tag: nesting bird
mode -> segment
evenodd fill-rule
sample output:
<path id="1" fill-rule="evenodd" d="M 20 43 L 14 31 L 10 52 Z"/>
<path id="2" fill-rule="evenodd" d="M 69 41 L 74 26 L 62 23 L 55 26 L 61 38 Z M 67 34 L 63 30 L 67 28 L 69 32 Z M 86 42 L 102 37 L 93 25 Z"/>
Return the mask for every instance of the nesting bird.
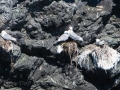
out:
<path id="1" fill-rule="evenodd" d="M 106 44 L 104 40 L 96 39 L 96 40 L 95 44 L 99 46 L 104 46 L 102 45 Z"/>
<path id="2" fill-rule="evenodd" d="M 9 51 L 13 50 L 13 43 L 10 41 L 0 41 L 0 46 L 8 52 L 11 52 Z"/>
<path id="3" fill-rule="evenodd" d="M 79 36 L 73 31 L 73 27 L 71 26 L 69 26 L 68 30 L 64 31 L 64 32 L 59 38 L 57 41 L 58 44 L 59 42 L 59 45 L 57 47 L 57 53 L 61 53 L 63 50 L 64 55 L 65 55 L 69 56 L 70 62 L 71 65 L 72 63 L 72 61 L 75 60 L 75 59 L 78 55 L 78 47 L 76 42 L 74 41 L 83 41 L 83 38 Z M 73 41 L 67 41 L 70 37 Z M 77 66 L 77 61 L 75 61 L 76 63 L 76 68 Z"/>
<path id="4" fill-rule="evenodd" d="M 69 56 L 70 62 L 71 66 L 72 65 L 72 61 L 78 56 L 78 47 L 76 42 L 70 41 L 72 42 L 64 42 L 60 44 L 62 45 L 58 45 L 57 50 L 58 53 L 61 53 L 63 50 L 64 55 L 65 55 Z M 77 61 L 75 61 L 76 63 L 76 68 L 77 66 Z"/>
<path id="5" fill-rule="evenodd" d="M 15 38 L 10 35 L 4 30 L 0 33 L 3 39 L 12 41 L 16 42 L 17 41 L 16 38 Z"/>

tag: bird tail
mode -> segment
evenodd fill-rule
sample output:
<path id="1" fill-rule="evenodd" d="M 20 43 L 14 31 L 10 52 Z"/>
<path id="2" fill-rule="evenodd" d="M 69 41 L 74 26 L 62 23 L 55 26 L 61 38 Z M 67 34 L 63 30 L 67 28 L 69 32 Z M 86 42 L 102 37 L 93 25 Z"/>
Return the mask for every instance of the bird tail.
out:
<path id="1" fill-rule="evenodd" d="M 21 40 L 17 39 L 16 39 L 12 40 L 12 41 L 19 46 L 21 45 Z"/>
<path id="2" fill-rule="evenodd" d="M 16 38 L 12 38 L 12 41 L 17 42 L 17 39 Z"/>

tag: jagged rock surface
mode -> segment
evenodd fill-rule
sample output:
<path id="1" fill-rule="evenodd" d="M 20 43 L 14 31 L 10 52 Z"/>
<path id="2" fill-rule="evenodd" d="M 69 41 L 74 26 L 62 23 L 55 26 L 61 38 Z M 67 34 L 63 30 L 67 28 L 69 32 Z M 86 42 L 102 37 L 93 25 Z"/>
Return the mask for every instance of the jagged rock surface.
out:
<path id="1" fill-rule="evenodd" d="M 120 67 L 120 63 L 117 64 L 116 68 L 107 71 L 99 69 L 96 69 L 90 57 L 88 57 L 89 61 L 89 70 L 87 66 L 88 64 L 87 62 L 82 69 L 78 66 L 77 71 L 75 68 L 75 64 L 70 65 L 68 61 L 67 62 L 62 54 L 58 55 L 56 51 L 56 46 L 53 46 L 55 42 L 58 38 L 66 29 L 69 24 L 73 26 L 75 34 L 76 33 L 84 39 L 84 42 L 80 43 L 78 42 L 79 49 L 82 50 L 81 47 L 91 44 L 95 43 L 95 39 L 98 38 L 106 41 L 109 46 L 115 49 L 120 53 L 120 37 L 119 33 L 120 27 L 119 23 L 120 19 L 119 11 L 120 7 L 120 0 L 53 0 L 0 0 L 0 31 L 4 30 L 8 30 L 10 35 L 17 38 L 17 42 L 13 42 L 13 49 L 11 54 L 4 48 L 0 45 L 0 80 L 1 90 L 17 90 L 15 89 L 22 90 L 20 89 L 27 90 L 97 90 L 95 89 L 104 90 L 119 90 L 120 81 L 119 77 L 120 72 L 119 67 Z M 0 41 L 5 42 L 7 41 L 0 37 Z M 102 8 L 96 7 L 101 5 L 103 6 Z"/>

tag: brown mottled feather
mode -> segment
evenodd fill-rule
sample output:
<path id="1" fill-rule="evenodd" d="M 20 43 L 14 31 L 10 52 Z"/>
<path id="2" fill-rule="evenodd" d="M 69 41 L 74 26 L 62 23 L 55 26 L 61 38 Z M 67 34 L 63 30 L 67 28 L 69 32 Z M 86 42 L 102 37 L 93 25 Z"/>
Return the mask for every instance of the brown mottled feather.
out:
<path id="1" fill-rule="evenodd" d="M 72 42 L 66 42 L 62 43 L 62 45 L 64 53 L 68 55 L 70 59 L 70 64 L 72 64 L 73 59 L 76 59 L 74 58 L 78 56 L 78 47 L 76 42 L 70 41 Z M 77 60 L 76 62 L 76 68 L 77 66 Z"/>

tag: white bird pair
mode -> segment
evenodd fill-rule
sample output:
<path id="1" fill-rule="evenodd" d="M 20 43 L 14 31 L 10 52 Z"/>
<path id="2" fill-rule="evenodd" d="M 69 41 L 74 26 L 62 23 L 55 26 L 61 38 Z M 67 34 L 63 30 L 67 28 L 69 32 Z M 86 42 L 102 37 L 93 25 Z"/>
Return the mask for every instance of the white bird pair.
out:
<path id="1" fill-rule="evenodd" d="M 70 26 L 68 31 L 64 31 L 64 34 L 61 35 L 57 41 L 58 42 L 66 41 L 69 37 L 75 41 L 83 41 L 83 38 L 79 36 L 74 32 L 73 31 L 73 27 Z"/>
<path id="2" fill-rule="evenodd" d="M 74 32 L 73 31 L 73 27 L 70 26 L 68 31 L 64 31 L 64 34 L 61 35 L 57 41 L 57 43 L 61 42 L 66 41 L 69 37 L 75 41 L 83 41 L 83 38 L 79 36 Z M 62 46 L 60 45 L 58 45 L 57 48 L 57 53 L 61 53 L 63 50 Z"/>

